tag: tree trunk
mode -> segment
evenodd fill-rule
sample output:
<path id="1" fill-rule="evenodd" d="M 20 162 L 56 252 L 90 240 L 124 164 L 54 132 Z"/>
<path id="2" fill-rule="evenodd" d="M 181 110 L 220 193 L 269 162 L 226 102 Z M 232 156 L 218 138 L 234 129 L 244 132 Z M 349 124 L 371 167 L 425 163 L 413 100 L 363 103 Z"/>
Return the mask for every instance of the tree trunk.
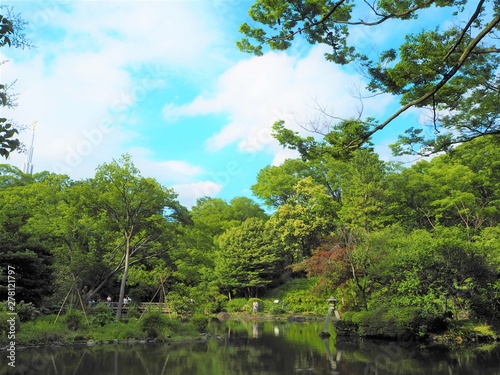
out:
<path id="1" fill-rule="evenodd" d="M 119 296 L 117 312 L 116 317 L 119 321 L 121 319 L 123 306 L 123 302 L 125 295 L 125 291 L 126 283 L 128 275 L 129 264 L 130 254 L 130 246 L 133 229 L 128 233 L 126 235 L 126 249 L 124 267 L 123 276 L 121 281 L 120 292 Z"/>

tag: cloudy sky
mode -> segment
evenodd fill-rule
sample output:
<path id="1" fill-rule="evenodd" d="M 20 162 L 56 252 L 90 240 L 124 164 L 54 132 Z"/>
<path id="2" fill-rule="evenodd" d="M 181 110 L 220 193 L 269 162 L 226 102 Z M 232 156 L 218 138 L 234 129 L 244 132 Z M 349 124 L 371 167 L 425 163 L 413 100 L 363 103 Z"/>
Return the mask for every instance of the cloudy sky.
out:
<path id="1" fill-rule="evenodd" d="M 201 196 L 219 197 L 228 200 L 236 196 L 251 195 L 249 188 L 255 183 L 258 170 L 269 164 L 276 165 L 295 154 L 280 147 L 271 136 L 271 124 L 280 119 L 285 120 L 287 127 L 302 131 L 300 126 L 319 119 L 318 105 L 337 117 L 356 117 L 362 106 L 356 98 L 364 84 L 354 68 L 341 68 L 324 60 L 325 46 L 310 46 L 300 40 L 288 52 L 268 52 L 260 58 L 239 52 L 234 42 L 240 38 L 237 27 L 243 22 L 249 22 L 247 11 L 252 2 L 244 0 L 183 1 L 79 1 L 57 0 L 23 1 L 6 2 L 29 23 L 25 32 L 37 48 L 21 50 L 2 48 L 0 60 L 9 60 L 1 66 L 1 83 L 17 80 L 14 91 L 20 93 L 17 109 L 3 110 L 2 116 L 15 119 L 18 123 L 30 125 L 37 121 L 34 154 L 34 172 L 47 171 L 67 174 L 74 179 L 92 177 L 97 166 L 128 152 L 144 176 L 152 177 L 177 191 L 180 202 L 189 207 Z M 353 37 L 360 46 L 377 52 L 404 34 L 387 27 L 370 34 L 365 31 L 354 32 Z M 381 96 L 363 102 L 363 114 L 383 118 L 398 106 L 393 97 Z M 384 159 L 389 159 L 387 144 L 395 140 L 397 125 L 377 137 L 377 150 Z M 406 127 L 417 126 L 417 116 L 410 113 L 399 119 Z M 14 154 L 8 161 L 21 169 L 27 155 Z M 21 133 L 21 140 L 29 145 L 32 133 L 30 129 Z"/>

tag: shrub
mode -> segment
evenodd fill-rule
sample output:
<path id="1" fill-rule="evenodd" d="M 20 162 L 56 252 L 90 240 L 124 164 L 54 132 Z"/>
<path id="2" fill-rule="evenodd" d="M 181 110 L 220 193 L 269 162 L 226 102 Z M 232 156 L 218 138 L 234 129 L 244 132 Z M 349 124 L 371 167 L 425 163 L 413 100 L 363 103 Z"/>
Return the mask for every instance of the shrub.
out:
<path id="1" fill-rule="evenodd" d="M 90 323 L 95 326 L 104 326 L 111 323 L 115 321 L 115 318 L 110 308 L 107 304 L 103 303 L 99 303 L 90 310 Z"/>
<path id="2" fill-rule="evenodd" d="M 127 322 L 119 321 L 115 321 L 105 326 L 96 328 L 91 330 L 88 334 L 88 338 L 98 341 L 108 340 L 112 340 L 116 339 L 118 340 L 137 339 L 146 338 L 146 334 L 142 330 L 142 328 L 139 323 L 136 319 L 131 319 Z"/>
<path id="3" fill-rule="evenodd" d="M 60 321 L 55 322 L 55 316 L 46 316 L 48 317 L 43 317 L 35 321 L 31 321 L 23 324 L 16 338 L 19 344 L 25 344 L 34 345 L 52 343 L 59 341 L 66 341 L 65 338 L 71 338 L 64 323 Z"/>
<path id="4" fill-rule="evenodd" d="M 424 314 L 419 308 L 413 307 L 398 307 L 382 305 L 375 310 L 345 313 L 343 317 L 346 320 L 350 320 L 358 326 L 358 333 L 363 336 L 374 337 L 395 338 L 404 337 L 413 334 L 422 337 L 438 328 L 442 328 L 440 324 L 441 318 L 437 316 L 432 316 Z"/>
<path id="5" fill-rule="evenodd" d="M 25 303 L 21 301 L 20 303 L 16 305 L 16 311 L 20 321 L 22 322 L 26 322 L 34 320 L 41 315 L 40 310 L 35 307 L 32 303 Z"/>
<path id="6" fill-rule="evenodd" d="M 15 331 L 17 332 L 19 331 L 20 323 L 18 316 L 14 315 L 9 315 L 7 311 L 6 310 L 2 310 L 1 312 L 0 310 L 0 329 L 1 339 L 5 338 L 6 340 L 11 327 L 11 325 L 9 320 L 13 318 L 15 319 Z"/>
<path id="7" fill-rule="evenodd" d="M 285 305 L 281 303 L 274 303 L 273 301 L 273 303 L 270 309 L 269 308 L 269 313 L 273 315 L 278 315 L 287 313 L 286 312 Z"/>
<path id="8" fill-rule="evenodd" d="M 225 304 L 225 310 L 228 312 L 242 312 L 247 310 L 248 308 L 249 302 L 247 299 L 243 298 L 237 298 L 229 300 Z"/>
<path id="9" fill-rule="evenodd" d="M 66 314 L 64 318 L 65 323 L 67 328 L 72 331 L 76 331 L 82 328 L 83 323 L 84 319 L 84 316 L 82 312 L 77 310 L 69 310 Z"/>
<path id="10" fill-rule="evenodd" d="M 158 311 L 149 311 L 144 315 L 140 321 L 140 325 L 143 332 L 149 337 L 160 337 L 168 326 L 168 318 L 162 313 Z"/>
<path id="11" fill-rule="evenodd" d="M 195 313 L 191 318 L 190 321 L 195 327 L 199 332 L 205 332 L 207 328 L 208 324 L 208 317 L 204 315 L 199 313 Z"/>

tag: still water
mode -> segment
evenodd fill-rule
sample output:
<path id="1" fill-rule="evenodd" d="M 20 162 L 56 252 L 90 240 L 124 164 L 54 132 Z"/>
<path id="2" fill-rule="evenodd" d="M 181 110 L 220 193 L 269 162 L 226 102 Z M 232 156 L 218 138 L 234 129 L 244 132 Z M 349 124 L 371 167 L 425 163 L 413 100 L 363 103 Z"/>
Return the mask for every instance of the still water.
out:
<path id="1" fill-rule="evenodd" d="M 352 375 L 356 374 L 399 375 L 436 374 L 459 375 L 471 374 L 480 375 L 500 375 L 500 345 L 478 346 L 448 350 L 443 348 L 421 349 L 410 343 L 377 342 L 371 341 L 352 342 L 336 340 L 334 330 L 330 329 L 333 337 L 323 340 L 318 336 L 323 327 L 321 322 L 292 323 L 280 322 L 251 322 L 230 321 L 225 323 L 211 322 L 210 329 L 218 338 L 210 340 L 171 345 L 167 344 L 129 344 L 68 347 L 18 351 L 15 370 L 8 366 L 5 351 L 0 360 L 0 374 L 95 375 L 113 374 L 128 375 L 321 375 Z"/>

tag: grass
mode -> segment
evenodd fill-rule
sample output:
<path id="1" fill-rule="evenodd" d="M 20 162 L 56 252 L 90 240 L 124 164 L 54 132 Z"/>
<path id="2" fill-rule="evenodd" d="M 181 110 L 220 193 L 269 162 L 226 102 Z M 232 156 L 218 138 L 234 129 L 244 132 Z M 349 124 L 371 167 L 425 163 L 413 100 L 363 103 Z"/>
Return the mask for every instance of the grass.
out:
<path id="1" fill-rule="evenodd" d="M 114 320 L 104 325 L 98 324 L 88 324 L 84 319 L 75 327 L 73 314 L 70 325 L 65 316 L 60 316 L 57 320 L 55 315 L 42 316 L 32 321 L 21 323 L 16 330 L 15 343 L 20 346 L 29 346 L 57 344 L 70 344 L 92 340 L 97 342 L 118 340 L 143 339 L 152 337 L 161 339 L 170 338 L 174 340 L 197 337 L 199 333 L 197 328 L 192 322 L 182 322 L 176 319 L 171 320 L 164 315 L 159 319 L 146 315 L 140 320 L 134 317 L 128 321 L 118 321 Z M 9 341 L 7 335 L 3 335 L 0 339 L 0 346 L 7 345 Z"/>

